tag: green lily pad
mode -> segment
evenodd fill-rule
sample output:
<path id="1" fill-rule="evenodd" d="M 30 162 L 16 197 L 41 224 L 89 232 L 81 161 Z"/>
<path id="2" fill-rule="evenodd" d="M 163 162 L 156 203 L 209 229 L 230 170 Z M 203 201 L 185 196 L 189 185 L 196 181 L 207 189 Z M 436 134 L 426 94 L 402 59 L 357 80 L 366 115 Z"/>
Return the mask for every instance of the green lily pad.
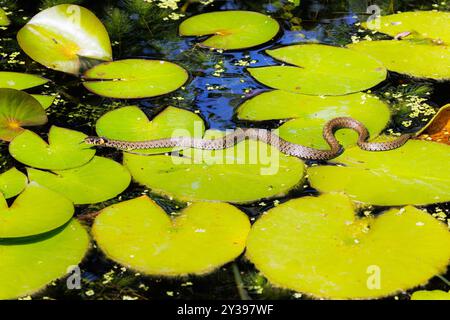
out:
<path id="1" fill-rule="evenodd" d="M 23 51 L 34 60 L 49 68 L 56 70 L 74 74 L 79 73 L 83 58 L 87 58 L 99 60 L 108 61 L 112 59 L 112 52 L 109 37 L 105 28 L 101 22 L 92 12 L 85 8 L 77 5 L 69 4 L 62 4 L 43 10 L 29 20 L 29 22 L 18 32 L 17 37 L 18 42 Z"/>
<path id="2" fill-rule="evenodd" d="M 77 221 L 73 220 L 62 229 L 53 232 L 29 241 L 17 241 L 13 243 L 0 242 L 0 290 L 0 299 L 11 299 L 35 293 L 40 290 L 53 281 L 66 275 L 70 269 L 80 263 L 87 251 L 89 246 L 89 238 L 87 232 Z"/>
<path id="3" fill-rule="evenodd" d="M 161 95 L 171 92 L 181 87 L 188 79 L 188 74 L 186 70 L 180 66 L 170 62 L 159 60 L 131 59 L 127 59 L 111 62 L 105 62 L 94 67 L 85 72 L 84 77 L 87 81 L 83 82 L 83 85 L 92 92 L 99 95 L 115 98 L 127 98 L 125 99 L 151 97 Z"/>
<path id="4" fill-rule="evenodd" d="M 20 90 L 26 89 L 42 85 L 48 82 L 49 80 L 39 76 L 30 74 L 16 72 L 12 72 L 2 71 L 0 74 L 0 88 L 8 88 Z"/>
<path id="5" fill-rule="evenodd" d="M 270 210 L 253 225 L 248 237 L 246 255 L 271 282 L 279 286 L 306 293 L 315 297 L 340 299 L 353 298 L 374 298 L 390 295 L 425 283 L 436 274 L 444 273 L 450 258 L 450 234 L 446 225 L 440 222 L 427 213 L 410 206 L 400 209 L 391 209 L 376 217 L 358 218 L 353 205 L 349 198 L 341 194 L 326 194 L 318 197 L 305 197 L 288 201 Z"/>
<path id="6" fill-rule="evenodd" d="M 0 197 L 0 238 L 10 238 L 31 236 L 44 233 L 55 229 L 61 226 L 71 219 L 74 211 L 74 207 L 70 200 L 56 192 L 50 190 L 37 184 L 32 182 L 26 188 L 15 200 L 13 204 L 9 208 L 2 194 Z"/>
<path id="7" fill-rule="evenodd" d="M 176 136 L 192 136 L 196 134 L 203 136 L 204 130 L 204 124 L 202 119 L 196 114 L 185 110 L 172 107 L 168 107 L 158 114 L 150 121 L 142 110 L 136 106 L 129 106 L 110 111 L 99 118 L 96 124 L 96 131 L 99 136 L 120 140 L 131 141 L 137 141 L 150 140 L 164 138 L 170 138 Z M 154 149 L 146 149 L 138 150 L 135 152 L 150 154 L 164 153 L 174 150 L 171 148 L 158 148 Z"/>
<path id="8" fill-rule="evenodd" d="M 405 32 L 412 32 L 407 38 L 422 38 L 445 42 L 447 45 L 450 44 L 450 31 L 448 27 L 450 19 L 450 12 L 426 11 L 417 11 L 415 12 L 404 12 L 380 17 L 380 23 L 378 31 L 390 35 L 394 37 L 398 34 Z M 362 23 L 363 27 L 367 27 L 366 23 Z"/>
<path id="9" fill-rule="evenodd" d="M 0 117 L 0 139 L 7 141 L 10 141 L 24 130 L 22 126 L 36 126 L 45 124 L 47 121 L 46 113 L 38 101 L 30 95 L 24 92 L 18 90 L 6 88 L 0 88 L 0 110 L 2 110 Z"/>
<path id="10" fill-rule="evenodd" d="M 363 93 L 358 93 L 341 96 L 316 96 L 297 94 L 279 90 L 275 90 L 258 95 L 242 104 L 239 108 L 237 113 L 239 119 L 255 121 L 297 118 L 286 122 L 278 128 L 280 137 L 291 142 L 325 150 L 329 148 L 322 135 L 324 125 L 327 121 L 337 117 L 352 117 L 362 122 L 367 127 L 372 138 L 380 134 L 390 120 L 389 106 L 375 96 Z M 341 129 L 336 134 L 337 139 L 345 146 L 356 143 L 357 133 L 349 129 Z"/>
<path id="11" fill-rule="evenodd" d="M 434 290 L 430 291 L 424 290 L 421 290 L 414 292 L 411 297 L 411 300 L 450 300 L 450 291 L 446 292 L 441 290 Z"/>
<path id="12" fill-rule="evenodd" d="M 276 20 L 260 13 L 248 11 L 220 11 L 201 14 L 191 17 L 182 22 L 179 28 L 179 32 L 181 36 L 199 36 L 212 35 L 201 43 L 203 46 L 227 50 L 242 49 L 257 46 L 272 40 L 280 30 L 280 26 Z"/>
<path id="13" fill-rule="evenodd" d="M 355 200 L 374 205 L 404 205 L 409 204 L 422 205 L 450 201 L 450 169 L 448 165 L 450 161 L 450 146 L 433 142 L 412 140 L 401 147 L 390 151 L 377 152 L 365 151 L 355 147 L 349 148 L 340 156 L 330 162 L 344 166 L 316 166 L 308 168 L 308 175 L 311 185 L 322 192 L 343 191 Z"/>
<path id="14" fill-rule="evenodd" d="M 33 94 L 32 97 L 36 99 L 41 105 L 43 109 L 46 109 L 50 107 L 53 103 L 56 97 L 55 96 L 43 95 L 37 94 Z"/>
<path id="15" fill-rule="evenodd" d="M 222 201 L 238 203 L 252 202 L 259 199 L 282 195 L 302 182 L 304 171 L 304 164 L 300 159 L 284 155 L 275 148 L 261 142 L 251 141 L 243 141 L 228 149 L 215 151 L 192 149 L 183 150 L 183 157 L 165 155 L 143 156 L 124 153 L 124 164 L 137 182 L 150 188 L 155 192 L 184 201 Z M 204 139 L 223 136 L 223 132 L 206 131 Z"/>
<path id="16" fill-rule="evenodd" d="M 159 206 L 146 196 L 142 196 L 131 200 L 122 202 L 103 209 L 96 218 L 92 229 L 95 240 L 102 251 L 113 260 L 128 267 L 147 274 L 173 276 L 192 274 L 204 274 L 224 264 L 233 260 L 243 252 L 250 227 L 249 219 L 245 214 L 236 208 L 226 203 L 194 203 L 172 218 L 163 211 Z"/>
<path id="17" fill-rule="evenodd" d="M 80 132 L 55 126 L 51 126 L 48 136 L 48 143 L 46 142 L 34 132 L 27 130 L 16 137 L 9 145 L 9 153 L 18 161 L 32 167 L 53 170 L 60 170 L 78 167 L 86 163 L 95 156 L 95 150 L 83 143 L 84 139 L 86 135 Z"/>
<path id="18" fill-rule="evenodd" d="M 71 169 L 48 172 L 31 168 L 27 168 L 28 176 L 30 181 L 34 181 L 48 188 L 64 195 L 76 204 L 90 204 L 105 201 L 116 196 L 125 190 L 130 183 L 131 178 L 129 172 L 120 164 L 112 160 L 97 156 L 83 166 Z"/>
<path id="19" fill-rule="evenodd" d="M 25 187 L 27 183 L 27 177 L 20 171 L 13 167 L 7 171 L 0 174 L 0 191 L 5 199 L 13 197 L 19 194 Z"/>
<path id="20" fill-rule="evenodd" d="M 0 26 L 8 26 L 10 23 L 10 21 L 7 16 L 5 11 L 4 10 L 0 8 Z"/>
<path id="21" fill-rule="evenodd" d="M 387 73 L 386 68 L 378 61 L 366 54 L 338 47 L 318 44 L 304 44 L 287 46 L 272 50 L 265 50 L 268 54 L 276 59 L 294 66 L 274 66 L 251 68 L 247 69 L 255 79 L 269 87 L 297 93 L 316 95 L 341 95 L 356 92 L 370 88 L 385 80 Z"/>
<path id="22" fill-rule="evenodd" d="M 348 47 L 359 52 L 368 54 L 382 62 L 388 70 L 419 78 L 427 78 L 439 80 L 446 80 L 450 79 L 450 47 L 436 44 L 420 43 L 404 40 L 400 41 L 390 40 L 384 40 L 382 41 L 363 41 L 348 45 Z"/>

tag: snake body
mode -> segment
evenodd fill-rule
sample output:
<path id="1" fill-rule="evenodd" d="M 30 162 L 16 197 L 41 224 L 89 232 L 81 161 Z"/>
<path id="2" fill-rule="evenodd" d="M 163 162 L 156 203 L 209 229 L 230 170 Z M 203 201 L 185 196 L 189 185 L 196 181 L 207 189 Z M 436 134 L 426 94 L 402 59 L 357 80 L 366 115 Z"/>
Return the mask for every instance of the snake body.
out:
<path id="1" fill-rule="evenodd" d="M 325 125 L 323 131 L 323 137 L 330 147 L 329 151 L 309 147 L 297 144 L 287 141 L 270 131 L 265 129 L 251 128 L 238 128 L 233 132 L 223 137 L 215 139 L 206 139 L 186 137 L 176 137 L 143 141 L 130 141 L 116 140 L 102 137 L 90 136 L 85 138 L 85 143 L 90 145 L 110 147 L 125 151 L 144 149 L 161 148 L 172 148 L 177 147 L 203 149 L 206 150 L 218 150 L 231 147 L 238 143 L 247 139 L 261 141 L 278 149 L 285 154 L 307 160 L 328 160 L 336 157 L 342 152 L 343 148 L 335 137 L 335 132 L 340 129 L 345 128 L 353 129 L 359 134 L 357 144 L 361 149 L 369 151 L 385 151 L 395 149 L 403 145 L 411 136 L 410 134 L 401 135 L 397 139 L 385 142 L 366 142 L 369 137 L 369 133 L 367 129 L 362 123 L 355 119 L 347 117 L 339 117 L 330 120 Z"/>

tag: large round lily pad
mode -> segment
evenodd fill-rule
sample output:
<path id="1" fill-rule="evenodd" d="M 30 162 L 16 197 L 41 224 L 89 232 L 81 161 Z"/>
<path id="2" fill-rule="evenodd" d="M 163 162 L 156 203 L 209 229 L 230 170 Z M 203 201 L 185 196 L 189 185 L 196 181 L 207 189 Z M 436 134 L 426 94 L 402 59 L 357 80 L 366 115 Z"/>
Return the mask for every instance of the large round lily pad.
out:
<path id="1" fill-rule="evenodd" d="M 450 146 L 432 142 L 411 140 L 400 148 L 388 151 L 378 152 L 364 151 L 356 147 L 349 148 L 339 157 L 330 162 L 344 166 L 316 166 L 308 168 L 308 174 L 311 185 L 322 192 L 343 191 L 355 200 L 376 205 L 400 205 L 413 204 L 420 205 L 450 201 L 450 169 L 448 165 L 450 161 Z"/>
<path id="2" fill-rule="evenodd" d="M 427 213 L 410 206 L 400 209 L 391 209 L 375 218 L 371 217 L 359 218 L 355 215 L 353 204 L 346 196 L 339 194 L 327 194 L 317 197 L 307 197 L 291 200 L 270 210 L 253 225 L 248 238 L 246 255 L 273 284 L 319 297 L 332 298 L 373 298 L 390 295 L 425 283 L 434 275 L 445 272 L 450 259 L 450 234 L 446 225 L 440 222 Z"/>
<path id="3" fill-rule="evenodd" d="M 9 152 L 15 159 L 29 166 L 45 169 L 56 170 L 60 170 L 78 167 L 88 162 L 95 154 L 95 150 L 83 143 L 84 139 L 86 135 L 80 132 L 55 126 L 51 126 L 48 136 L 48 143 L 46 142 L 34 132 L 27 130 L 16 137 L 9 145 Z"/>
<path id="4" fill-rule="evenodd" d="M 110 111 L 99 118 L 96 124 L 96 131 L 98 135 L 112 139 L 131 141 L 138 141 L 185 136 L 193 136 L 196 134 L 202 137 L 204 132 L 204 124 L 202 119 L 196 114 L 185 110 L 172 107 L 168 107 L 158 114 L 150 121 L 142 110 L 136 106 L 129 106 Z M 172 150 L 168 148 L 157 148 L 153 149 L 144 149 L 134 151 L 141 153 L 152 154 L 168 152 Z"/>
<path id="5" fill-rule="evenodd" d="M 73 74 L 78 74 L 82 63 L 82 59 L 87 58 L 108 61 L 112 59 L 112 52 L 109 37 L 105 28 L 98 18 L 89 10 L 81 6 L 70 4 L 62 4 L 43 10 L 29 20 L 29 22 L 18 32 L 17 37 L 18 42 L 23 51 L 34 60 L 49 68 Z"/>
<path id="6" fill-rule="evenodd" d="M 41 85 L 47 83 L 49 80 L 39 76 L 25 73 L 14 72 L 0 71 L 0 88 L 8 88 L 20 90 L 26 89 Z"/>
<path id="7" fill-rule="evenodd" d="M 382 62 L 388 70 L 419 78 L 428 78 L 440 80 L 446 80 L 450 79 L 450 47 L 441 45 L 416 42 L 404 40 L 401 41 L 387 40 L 381 41 L 362 41 L 354 44 L 348 45 L 348 47 L 359 52 L 368 54 Z"/>
<path id="8" fill-rule="evenodd" d="M 185 36 L 199 36 L 212 35 L 207 39 L 200 44 L 209 47 L 226 50 L 241 49 L 257 46 L 269 41 L 275 37 L 279 31 L 280 27 L 277 21 L 267 16 L 260 13 L 248 11 L 220 11 L 201 14 L 189 18 L 182 22 L 179 28 L 180 35 Z"/>
<path id="9" fill-rule="evenodd" d="M 245 214 L 233 206 L 223 203 L 194 203 L 173 218 L 169 217 L 159 206 L 146 196 L 116 204 L 102 210 L 95 220 L 92 230 L 96 241 L 101 250 L 110 258 L 128 267 L 150 275 L 162 275 L 173 276 L 189 274 L 202 274 L 210 271 L 234 259 L 241 254 L 244 249 L 250 226 L 249 220 Z"/>
<path id="10" fill-rule="evenodd" d="M 132 59 L 126 59 L 112 62 L 105 62 L 94 67 L 85 72 L 84 77 L 87 81 L 83 82 L 84 86 L 89 90 L 96 94 L 114 98 L 138 98 L 151 97 L 165 94 L 173 91 L 181 87 L 188 79 L 188 74 L 186 70 L 177 64 L 166 61 L 158 60 Z"/>
<path id="11" fill-rule="evenodd" d="M 112 160 L 105 158 L 96 156 L 85 165 L 72 169 L 49 172 L 30 168 L 27 169 L 30 181 L 35 181 L 48 188 L 64 195 L 76 204 L 87 204 L 101 202 L 113 198 L 125 190 L 129 185 L 131 178 L 129 172 L 120 164 Z"/>
<path id="12" fill-rule="evenodd" d="M 73 220 L 62 229 L 30 240 L 5 241 L 0 242 L 0 290 L 0 299 L 11 299 L 35 293 L 53 281 L 64 276 L 75 266 L 80 263 L 88 249 L 89 243 L 89 238 L 87 232 L 77 221 Z"/>
<path id="13" fill-rule="evenodd" d="M 30 183 L 22 193 L 15 200 L 13 204 L 9 208 L 2 194 L 0 197 L 0 238 L 6 238 L 25 237 L 43 233 L 53 230 L 63 225 L 72 217 L 74 210 L 72 202 L 68 199 L 60 194 L 38 185 L 35 183 Z"/>
<path id="14" fill-rule="evenodd" d="M 297 94 L 279 90 L 275 90 L 258 95 L 242 104 L 238 110 L 238 118 L 253 121 L 296 118 L 285 123 L 279 127 L 279 134 L 281 138 L 291 142 L 325 150 L 329 148 L 322 135 L 323 127 L 328 120 L 338 117 L 351 117 L 360 121 L 367 127 L 372 138 L 378 135 L 385 128 L 390 118 L 389 106 L 374 95 L 359 93 L 340 96 L 317 96 Z M 355 143 L 357 139 L 357 133 L 350 129 L 341 129 L 336 134 L 337 139 L 345 146 Z"/>
<path id="15" fill-rule="evenodd" d="M 447 45 L 450 44 L 450 30 L 448 26 L 450 19 L 450 12 L 428 11 L 416 11 L 414 12 L 404 12 L 390 15 L 382 16 L 379 19 L 380 23 L 377 31 L 390 35 L 394 37 L 399 34 L 404 32 L 408 32 L 412 33 L 407 38 L 422 38 L 445 42 Z M 365 23 L 361 24 L 366 27 Z"/>
<path id="16" fill-rule="evenodd" d="M 22 126 L 36 126 L 45 124 L 47 121 L 46 113 L 38 101 L 30 95 L 24 92 L 18 90 L 6 88 L 0 88 L 0 108 L 1 112 L 0 117 L 0 139 L 10 141 L 24 130 Z"/>
<path id="17" fill-rule="evenodd" d="M 19 194 L 25 187 L 27 183 L 27 177 L 21 172 L 15 168 L 12 168 L 0 174 L 0 191 L 5 199 L 13 197 Z"/>
<path id="18" fill-rule="evenodd" d="M 293 45 L 266 51 L 271 57 L 294 66 L 274 66 L 251 68 L 247 69 L 256 80 L 270 87 L 298 93 L 317 95 L 342 95 L 368 89 L 385 80 L 387 72 L 385 67 L 378 61 L 366 54 L 339 47 L 317 44 L 306 44 L 302 45 Z"/>
<path id="19" fill-rule="evenodd" d="M 259 199 L 283 195 L 291 189 L 301 183 L 304 173 L 304 164 L 300 159 L 284 155 L 275 148 L 261 142 L 251 141 L 243 141 L 232 147 L 224 150 L 213 151 L 194 149 L 183 150 L 183 157 L 163 155 L 143 156 L 124 153 L 124 163 L 138 183 L 148 186 L 155 192 L 184 201 L 222 201 L 238 203 L 252 202 Z M 220 137 L 223 133 L 207 131 L 205 138 Z"/>

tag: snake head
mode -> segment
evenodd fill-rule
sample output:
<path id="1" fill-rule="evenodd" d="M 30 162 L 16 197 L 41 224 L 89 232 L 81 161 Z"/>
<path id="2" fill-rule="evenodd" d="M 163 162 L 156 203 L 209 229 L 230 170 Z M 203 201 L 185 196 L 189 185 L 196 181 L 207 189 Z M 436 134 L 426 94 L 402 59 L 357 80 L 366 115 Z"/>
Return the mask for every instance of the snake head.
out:
<path id="1" fill-rule="evenodd" d="M 93 136 L 89 136 L 84 139 L 84 141 L 85 143 L 90 145 L 99 146 L 105 145 L 108 141 L 106 138 L 102 137 Z"/>

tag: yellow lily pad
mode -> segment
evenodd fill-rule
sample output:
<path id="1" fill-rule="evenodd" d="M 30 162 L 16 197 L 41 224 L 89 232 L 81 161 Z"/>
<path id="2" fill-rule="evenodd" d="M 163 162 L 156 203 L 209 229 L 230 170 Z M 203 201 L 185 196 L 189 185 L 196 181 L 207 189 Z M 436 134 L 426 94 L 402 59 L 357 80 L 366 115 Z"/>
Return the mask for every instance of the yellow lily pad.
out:
<path id="1" fill-rule="evenodd" d="M 414 292 L 411 297 L 411 300 L 450 300 L 450 291 L 446 292 L 441 290 L 434 290 L 430 291 L 424 290 L 420 290 Z"/>
<path id="2" fill-rule="evenodd" d="M 309 167 L 307 171 L 310 183 L 315 188 L 322 192 L 341 191 L 346 193 L 354 200 L 376 205 L 394 206 L 411 204 L 420 205 L 450 201 L 450 157 L 450 146 L 426 141 L 410 140 L 400 148 L 388 151 L 379 152 L 365 151 L 355 147 L 346 149 L 342 155 L 329 162 L 333 164 L 341 164 L 330 166 L 325 165 Z"/>
<path id="3" fill-rule="evenodd" d="M 37 126 L 45 124 L 47 121 L 46 113 L 38 101 L 30 95 L 24 92 L 18 90 L 6 88 L 0 88 L 0 110 L 2 111 L 0 115 L 0 139 L 7 141 L 10 141 L 25 130 L 21 127 L 28 126 Z"/>
<path id="4" fill-rule="evenodd" d="M 183 151 L 183 157 L 164 155 L 144 156 L 124 153 L 124 164 L 129 170 L 135 181 L 148 187 L 153 191 L 163 195 L 173 197 L 181 201 L 222 201 L 238 203 L 252 202 L 262 198 L 266 198 L 284 195 L 303 181 L 304 171 L 304 164 L 300 159 L 284 155 L 275 148 L 261 142 L 251 141 L 243 141 L 234 146 L 223 150 L 213 150 L 187 149 Z M 223 136 L 223 132 L 207 131 L 204 137 L 205 139 Z"/>
<path id="5" fill-rule="evenodd" d="M 150 97 L 166 94 L 180 88 L 188 79 L 188 74 L 186 70 L 177 64 L 160 60 L 130 59 L 126 59 L 112 62 L 105 62 L 94 67 L 85 72 L 84 77 L 87 81 L 83 82 L 84 86 L 93 93 L 103 96 L 128 99 Z"/>
<path id="6" fill-rule="evenodd" d="M 29 240 L 18 240 L 14 242 L 0 242 L 0 290 L 0 299 L 12 299 L 35 293 L 43 288 L 48 284 L 64 276 L 75 266 L 80 263 L 88 249 L 89 245 L 89 238 L 87 232 L 77 221 L 73 220 L 61 230 L 57 230 L 51 233 Z"/>
<path id="7" fill-rule="evenodd" d="M 95 154 L 95 150 L 84 144 L 83 142 L 86 135 L 80 132 L 55 126 L 51 126 L 48 136 L 48 143 L 44 141 L 41 137 L 32 131 L 26 130 L 15 138 L 9 145 L 9 153 L 18 161 L 32 167 L 53 170 L 60 170 L 78 167 L 86 163 L 93 158 Z"/>
<path id="8" fill-rule="evenodd" d="M 45 95 L 35 94 L 30 95 L 37 100 L 41 105 L 43 109 L 48 109 L 53 103 L 56 97 L 55 96 Z"/>
<path id="9" fill-rule="evenodd" d="M 22 192 L 25 187 L 27 183 L 27 177 L 14 167 L 0 174 L 0 191 L 5 199 L 7 199 L 15 196 Z"/>
<path id="10" fill-rule="evenodd" d="M 8 26 L 10 23 L 10 21 L 8 17 L 7 16 L 6 12 L 2 9 L 0 7 L 0 26 Z"/>
<path id="11" fill-rule="evenodd" d="M 116 196 L 125 190 L 130 183 L 131 177 L 128 171 L 120 164 L 110 159 L 96 156 L 86 164 L 76 168 L 64 170 L 57 170 L 50 172 L 27 168 L 29 179 L 38 183 L 50 189 L 60 193 L 70 199 L 76 204 L 90 204 L 105 201 Z"/>
<path id="12" fill-rule="evenodd" d="M 172 218 L 163 211 L 159 206 L 146 196 L 141 197 L 119 203 L 103 209 L 95 220 L 92 230 L 95 239 L 99 247 L 108 257 L 125 266 L 146 274 L 155 275 L 175 276 L 189 274 L 201 274 L 209 272 L 234 259 L 243 252 L 250 227 L 249 220 L 245 214 L 233 206 L 223 203 L 194 203 Z"/>
<path id="13" fill-rule="evenodd" d="M 204 124 L 202 119 L 196 113 L 173 107 L 168 107 L 158 114 L 150 121 L 142 110 L 136 106 L 128 106 L 111 111 L 105 114 L 97 120 L 96 127 L 96 131 L 98 135 L 106 138 L 129 141 L 138 141 L 185 136 L 192 136 L 195 134 L 203 135 L 204 131 Z M 147 154 L 165 153 L 174 150 L 171 148 L 157 148 L 153 149 L 145 149 L 137 150 L 136 152 Z"/>
<path id="14" fill-rule="evenodd" d="M 391 40 L 384 40 L 380 41 L 363 41 L 348 45 L 348 47 L 358 52 L 365 53 L 382 62 L 388 70 L 419 78 L 427 78 L 439 80 L 446 80 L 450 79 L 450 47 L 441 45 L 425 43 L 420 43 L 404 40 L 399 41 Z"/>
<path id="15" fill-rule="evenodd" d="M 247 69 L 254 78 L 265 85 L 274 88 L 292 92 L 314 95 L 341 95 L 361 91 L 372 87 L 385 80 L 387 73 L 386 69 L 380 62 L 366 54 L 339 47 L 318 44 L 289 45 L 278 49 L 266 50 L 267 54 L 282 62 L 292 65 L 260 67 Z"/>
<path id="16" fill-rule="evenodd" d="M 368 128 L 371 138 L 378 136 L 388 123 L 390 119 L 390 111 L 388 105 L 375 96 L 363 93 L 357 93 L 340 96 L 317 96 L 297 94 L 279 90 L 274 90 L 260 94 L 242 104 L 237 111 L 238 118 L 253 121 L 258 121 L 276 119 L 293 119 L 281 125 L 278 133 L 280 137 L 290 142 L 321 149 L 329 149 L 328 145 L 323 138 L 323 127 L 326 122 L 337 117 L 351 117 L 360 121 Z M 337 131 L 336 136 L 344 147 L 356 143 L 358 134 L 349 128 Z"/>
<path id="17" fill-rule="evenodd" d="M 248 11 L 239 11 L 233 10 L 231 11 L 223 11 L 213 12 L 196 15 L 187 19 L 180 24 L 179 30 L 180 36 L 202 36 L 211 35 L 208 39 L 204 40 L 201 45 L 218 49 L 231 50 L 248 48 L 260 45 L 271 40 L 276 36 L 280 29 L 278 22 L 274 19 L 260 13 Z"/>
<path id="18" fill-rule="evenodd" d="M 445 271 L 450 259 L 450 233 L 445 225 L 427 213 L 411 206 L 387 211 L 376 217 L 358 218 L 355 214 L 355 209 L 349 198 L 341 194 L 325 194 L 318 197 L 305 197 L 291 200 L 270 210 L 253 225 L 248 238 L 246 255 L 273 284 L 309 294 L 316 297 L 340 299 L 355 298 L 376 298 L 394 294 L 399 291 L 406 290 L 425 283 L 432 277 Z"/>
<path id="19" fill-rule="evenodd" d="M 56 192 L 50 190 L 35 183 L 30 183 L 22 193 L 21 193 L 9 208 L 4 197 L 0 193 L 0 239 L 5 238 L 27 237 L 51 231 L 61 226 L 71 219 L 74 209 L 72 202 L 65 197 Z"/>
<path id="20" fill-rule="evenodd" d="M 412 33 L 407 38 L 422 38 L 445 42 L 447 45 L 450 44 L 450 30 L 448 26 L 450 19 L 450 12 L 428 11 L 417 11 L 413 12 L 404 12 L 380 17 L 380 23 L 378 31 L 394 37 L 399 34 L 404 32 L 408 32 Z M 366 23 L 361 24 L 365 27 L 367 27 Z"/>
<path id="21" fill-rule="evenodd" d="M 56 70 L 74 74 L 79 74 L 83 58 L 87 58 L 105 61 L 112 60 L 112 52 L 109 37 L 105 28 L 101 22 L 92 12 L 85 8 L 77 5 L 69 4 L 62 4 L 44 10 L 33 16 L 23 28 L 18 31 L 17 38 L 18 42 L 23 51 L 34 60 L 49 68 Z"/>
<path id="22" fill-rule="evenodd" d="M 42 85 L 48 82 L 49 80 L 39 76 L 25 73 L 14 72 L 0 71 L 0 88 L 8 88 L 20 90 L 26 89 Z"/>

